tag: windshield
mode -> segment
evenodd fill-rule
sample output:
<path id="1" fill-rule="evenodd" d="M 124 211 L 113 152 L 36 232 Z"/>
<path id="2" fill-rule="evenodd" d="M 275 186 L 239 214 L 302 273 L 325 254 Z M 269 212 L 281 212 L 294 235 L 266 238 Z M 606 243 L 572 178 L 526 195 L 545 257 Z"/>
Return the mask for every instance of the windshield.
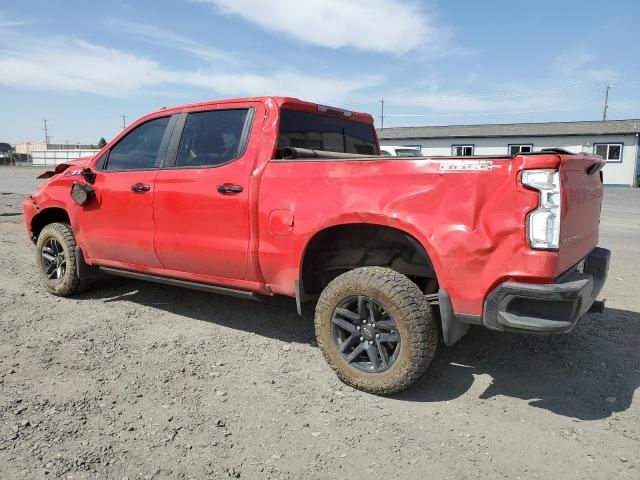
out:
<path id="1" fill-rule="evenodd" d="M 286 147 L 290 147 L 368 155 L 376 155 L 377 151 L 373 126 L 369 124 L 355 121 L 344 118 L 285 109 L 281 111 L 276 158 L 280 158 L 282 149 Z"/>

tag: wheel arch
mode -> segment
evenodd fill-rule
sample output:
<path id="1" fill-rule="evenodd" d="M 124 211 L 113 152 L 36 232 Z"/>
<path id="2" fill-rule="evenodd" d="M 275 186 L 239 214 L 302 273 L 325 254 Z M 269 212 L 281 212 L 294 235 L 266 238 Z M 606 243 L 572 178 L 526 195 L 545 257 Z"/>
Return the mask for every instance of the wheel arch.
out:
<path id="1" fill-rule="evenodd" d="M 433 280 L 430 285 L 418 285 L 424 290 L 436 290 L 439 274 L 431 247 L 418 239 L 416 235 L 403 225 L 390 225 L 384 218 L 379 221 L 346 221 L 325 226 L 314 233 L 307 241 L 302 252 L 299 269 L 299 293 L 305 297 L 316 295 L 332 279 L 330 275 L 318 283 L 318 266 L 326 265 L 326 260 L 337 275 L 351 269 L 366 266 L 385 266 L 411 277 L 416 277 Z M 340 258 L 331 259 L 332 253 L 344 252 L 346 247 L 347 252 Z M 347 260 L 346 264 L 340 265 L 340 260 Z"/>
<path id="2" fill-rule="evenodd" d="M 57 222 L 70 224 L 70 217 L 68 212 L 64 208 L 56 207 L 48 207 L 38 212 L 31 220 L 31 230 L 32 240 L 35 242 L 44 227 L 49 224 Z"/>

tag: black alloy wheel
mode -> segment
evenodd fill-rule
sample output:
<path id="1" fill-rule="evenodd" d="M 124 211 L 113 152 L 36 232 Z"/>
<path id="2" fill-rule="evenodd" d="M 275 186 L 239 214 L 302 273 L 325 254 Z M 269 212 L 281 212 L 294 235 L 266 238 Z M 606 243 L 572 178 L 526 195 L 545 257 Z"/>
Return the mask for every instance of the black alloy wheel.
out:
<path id="1" fill-rule="evenodd" d="M 361 371 L 375 373 L 380 373 L 391 367 L 397 359 L 400 348 L 400 336 L 398 332 L 396 323 L 380 304 L 373 299 L 364 295 L 346 297 L 334 310 L 332 316 L 332 337 L 337 349 L 347 362 Z"/>
<path id="2" fill-rule="evenodd" d="M 41 251 L 43 272 L 47 279 L 55 283 L 61 282 L 67 269 L 67 264 L 63 247 L 55 238 L 52 237 L 47 239 L 43 246 Z"/>

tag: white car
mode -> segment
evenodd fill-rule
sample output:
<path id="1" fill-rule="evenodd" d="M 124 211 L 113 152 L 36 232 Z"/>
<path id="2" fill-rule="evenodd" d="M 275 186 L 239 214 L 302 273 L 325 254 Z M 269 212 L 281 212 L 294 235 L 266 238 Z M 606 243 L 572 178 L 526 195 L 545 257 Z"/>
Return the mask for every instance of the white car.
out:
<path id="1" fill-rule="evenodd" d="M 415 157 L 423 156 L 422 154 L 421 147 L 411 146 L 394 146 L 380 145 L 380 154 L 384 156 L 400 156 L 404 157 L 417 156 Z"/>

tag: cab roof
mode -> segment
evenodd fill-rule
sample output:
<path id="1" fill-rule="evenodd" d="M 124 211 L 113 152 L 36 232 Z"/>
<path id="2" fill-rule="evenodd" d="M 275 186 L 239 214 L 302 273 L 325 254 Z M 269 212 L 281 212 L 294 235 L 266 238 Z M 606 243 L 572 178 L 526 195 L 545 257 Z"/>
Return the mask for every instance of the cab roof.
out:
<path id="1" fill-rule="evenodd" d="M 216 100 L 212 100 L 170 107 L 165 107 L 149 114 L 144 117 L 155 115 L 159 113 L 174 113 L 192 109 L 199 109 L 209 106 L 213 107 L 227 104 L 255 102 L 260 102 L 268 106 L 275 106 L 278 108 L 288 108 L 311 112 L 317 112 L 332 115 L 339 115 L 357 121 L 370 124 L 373 124 L 373 117 L 368 113 L 348 111 L 337 107 L 333 107 L 311 102 L 304 101 L 294 97 L 272 96 L 259 96 L 255 97 L 245 97 Z"/>

